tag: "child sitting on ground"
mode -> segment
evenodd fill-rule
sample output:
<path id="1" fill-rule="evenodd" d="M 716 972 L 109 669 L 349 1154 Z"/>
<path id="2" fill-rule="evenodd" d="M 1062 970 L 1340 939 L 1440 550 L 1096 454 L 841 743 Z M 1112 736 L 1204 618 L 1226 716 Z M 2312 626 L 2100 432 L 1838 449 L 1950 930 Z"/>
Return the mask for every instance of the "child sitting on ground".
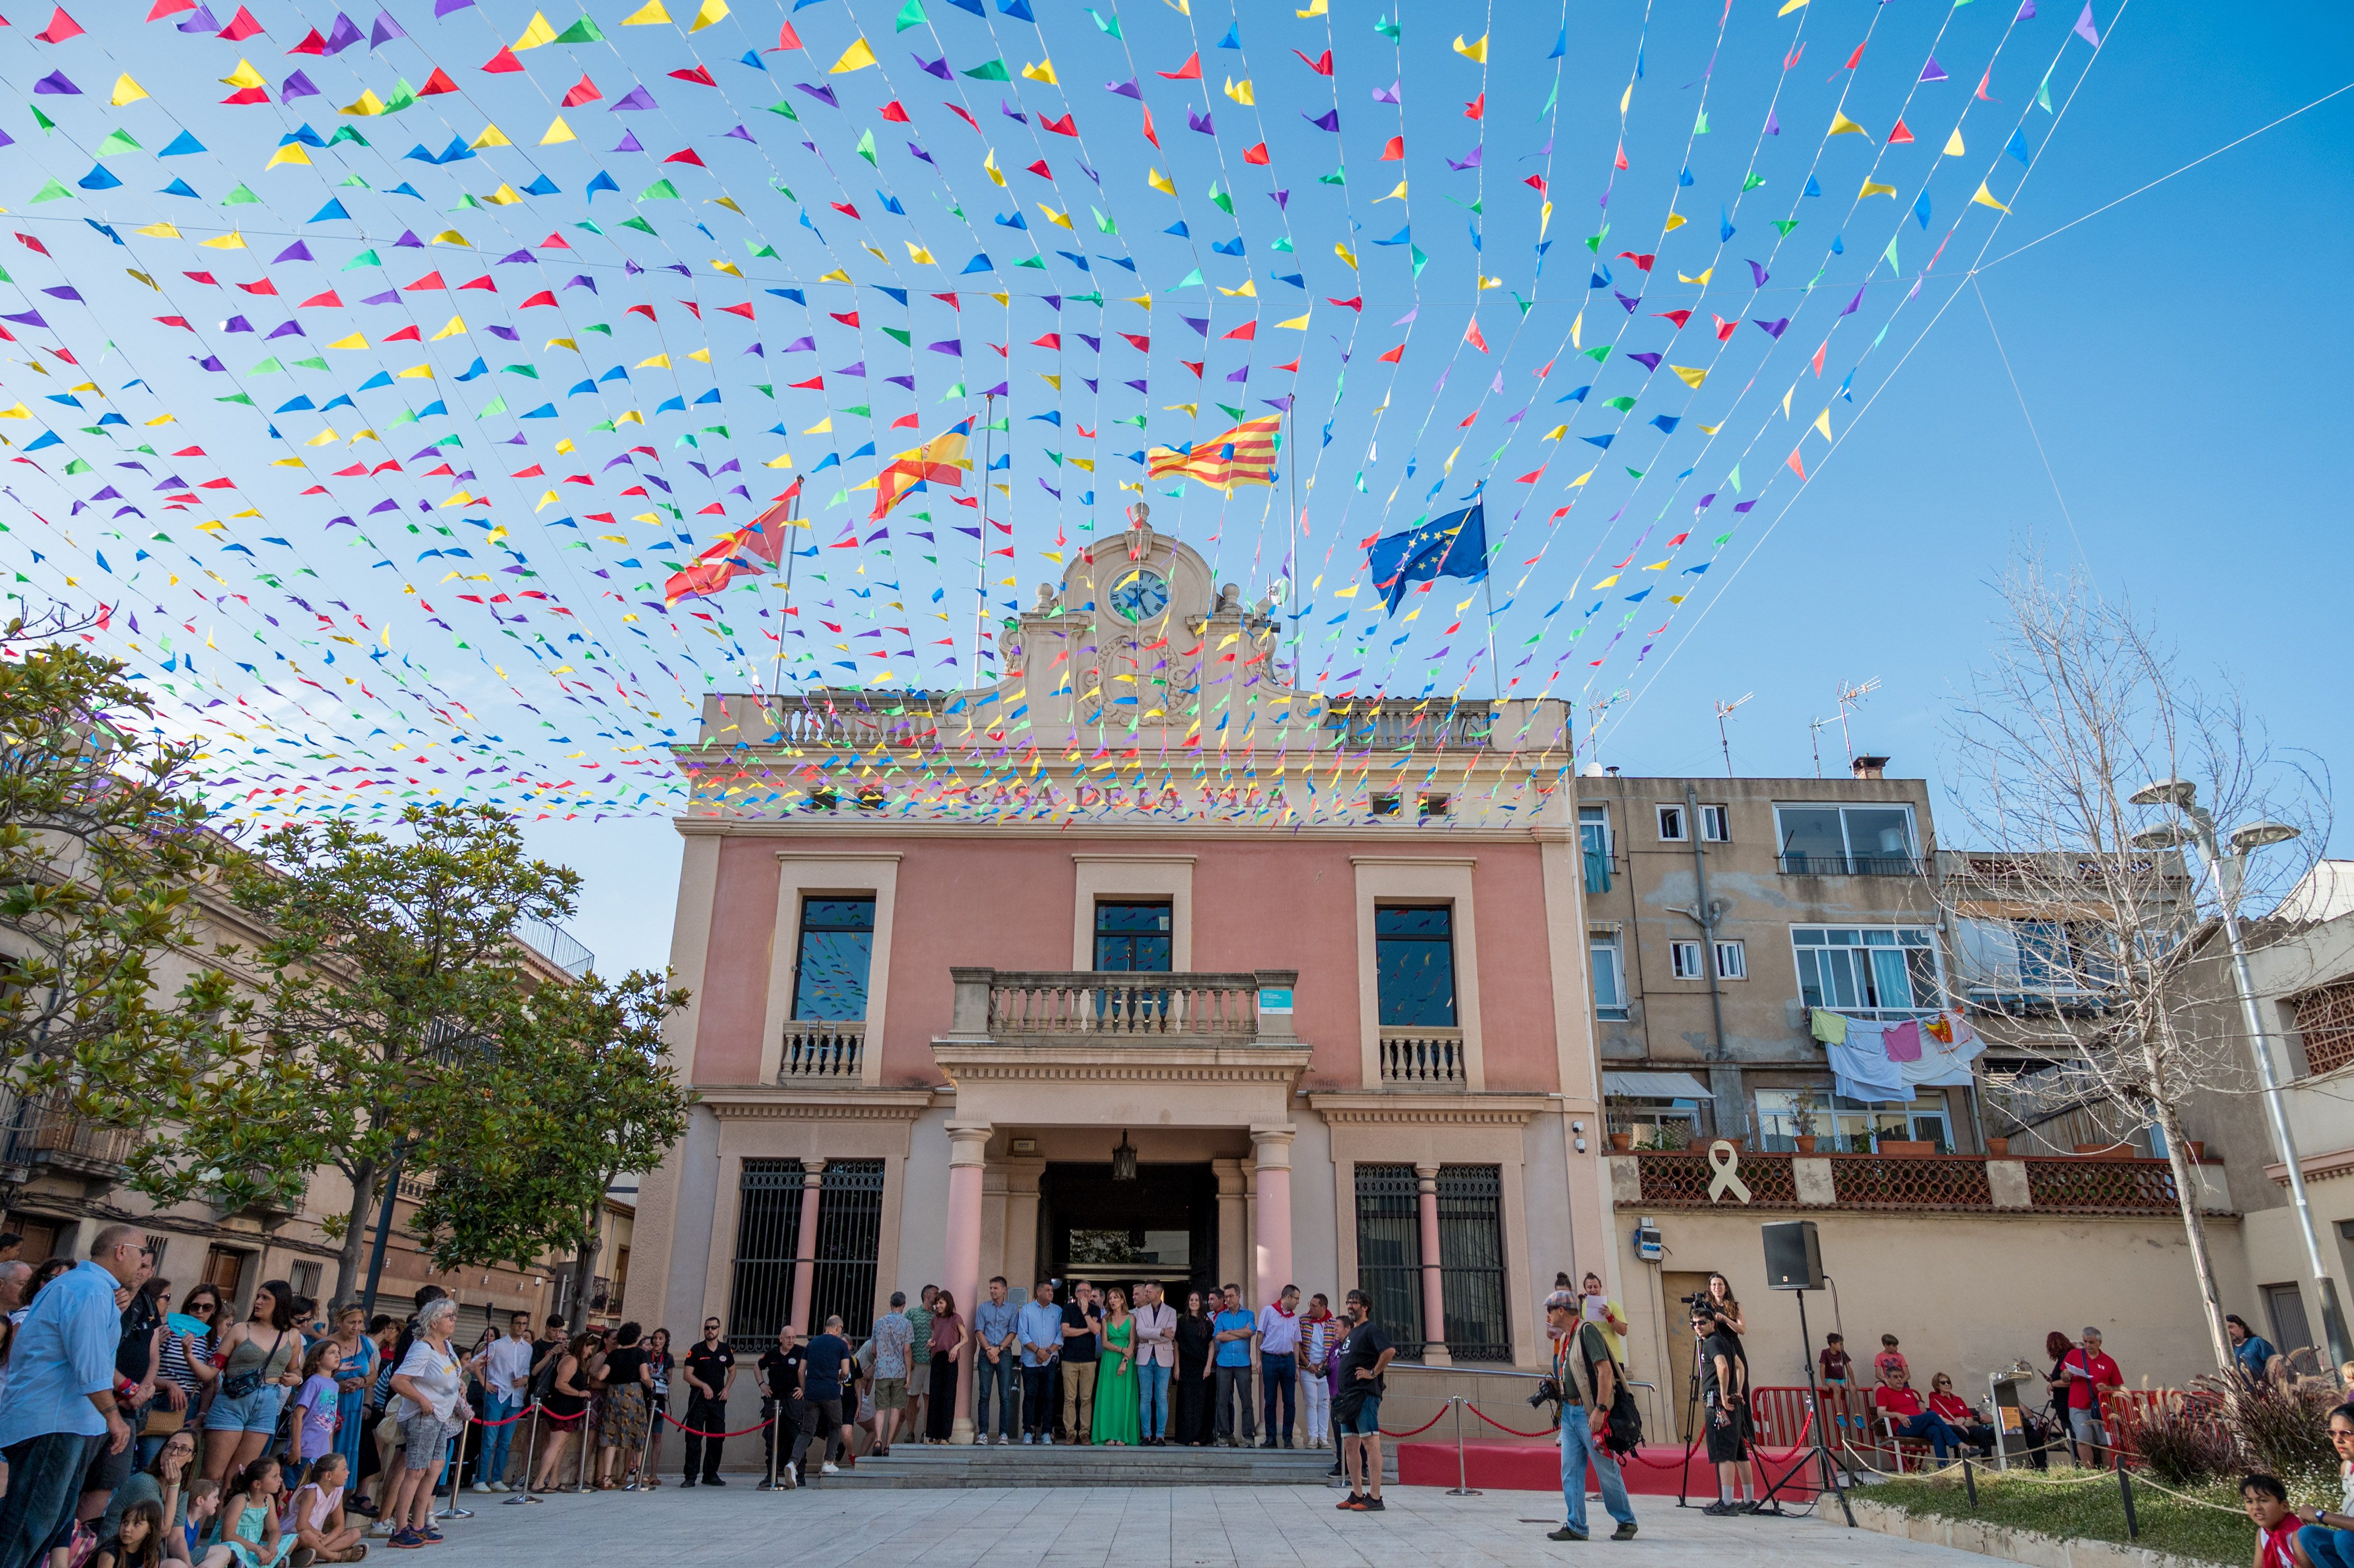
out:
<path id="1" fill-rule="evenodd" d="M 344 1499 L 347 1465 L 342 1454 L 331 1452 L 312 1462 L 304 1483 L 292 1500 L 291 1519 L 297 1536 L 296 1557 L 307 1549 L 313 1562 L 323 1563 L 357 1563 L 366 1557 L 367 1549 L 363 1540 L 364 1525 L 346 1523 Z"/>
<path id="2" fill-rule="evenodd" d="M 2245 1476 L 2239 1489 L 2246 1512 L 2258 1530 L 2252 1568 L 2312 1568 L 2297 1552 L 2296 1541 L 2301 1522 L 2290 1509 L 2284 1483 L 2269 1474 L 2257 1473 Z"/>

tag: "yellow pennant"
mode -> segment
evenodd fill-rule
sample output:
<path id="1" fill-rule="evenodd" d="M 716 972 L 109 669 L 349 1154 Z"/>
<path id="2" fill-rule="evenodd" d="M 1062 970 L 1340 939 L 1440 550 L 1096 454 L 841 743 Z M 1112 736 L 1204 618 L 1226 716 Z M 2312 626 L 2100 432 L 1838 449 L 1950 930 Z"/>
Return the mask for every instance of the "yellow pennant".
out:
<path id="1" fill-rule="evenodd" d="M 1703 385 L 1709 373 L 1706 368 L 1687 367 L 1670 365 L 1670 369 L 1686 383 L 1689 387 L 1696 390 Z"/>
<path id="2" fill-rule="evenodd" d="M 1966 151 L 1963 140 L 1957 127 L 1950 133 L 1942 154 L 1945 156 L 1963 156 Z"/>
<path id="3" fill-rule="evenodd" d="M 829 74 L 843 74 L 877 65 L 876 58 L 863 36 L 851 45 L 829 69 Z"/>
<path id="4" fill-rule="evenodd" d="M 512 49 L 518 52 L 538 48 L 557 41 L 557 33 L 540 12 L 535 11 L 529 24 L 522 35 L 511 45 Z"/>
<path id="5" fill-rule="evenodd" d="M 219 79 L 223 83 L 241 90 L 266 86 L 266 79 L 247 61 L 241 58 L 239 67 L 230 76 Z"/>
<path id="6" fill-rule="evenodd" d="M 704 0 L 689 29 L 690 33 L 710 26 L 729 15 L 729 8 L 725 0 Z"/>
<path id="7" fill-rule="evenodd" d="M 1869 141 L 1869 134 L 1861 125 L 1846 117 L 1843 113 L 1835 111 L 1834 120 L 1827 135 L 1834 135 L 1849 133 L 1864 134 Z"/>
<path id="8" fill-rule="evenodd" d="M 622 26 L 643 26 L 669 22 L 671 18 L 661 0 L 648 0 L 648 4 L 622 19 Z"/>
<path id="9" fill-rule="evenodd" d="M 112 106 L 119 107 L 144 99 L 150 96 L 128 73 L 119 76 L 110 101 Z"/>
<path id="10" fill-rule="evenodd" d="M 1460 34 L 1454 41 L 1453 48 L 1456 52 L 1478 63 L 1487 63 L 1489 36 L 1483 33 L 1482 37 L 1475 42 L 1468 44 Z"/>
<path id="11" fill-rule="evenodd" d="M 1974 204 L 1986 206 L 2007 214 L 2010 210 L 1993 196 L 1983 180 L 1978 191 L 1971 199 Z"/>
<path id="12" fill-rule="evenodd" d="M 1026 63 L 1020 72 L 1023 79 L 1040 81 L 1051 85 L 1059 85 L 1050 59 L 1033 65 Z"/>
<path id="13" fill-rule="evenodd" d="M 546 132 L 540 140 L 540 145 L 548 145 L 574 141 L 578 137 L 560 114 L 553 119 Z"/>

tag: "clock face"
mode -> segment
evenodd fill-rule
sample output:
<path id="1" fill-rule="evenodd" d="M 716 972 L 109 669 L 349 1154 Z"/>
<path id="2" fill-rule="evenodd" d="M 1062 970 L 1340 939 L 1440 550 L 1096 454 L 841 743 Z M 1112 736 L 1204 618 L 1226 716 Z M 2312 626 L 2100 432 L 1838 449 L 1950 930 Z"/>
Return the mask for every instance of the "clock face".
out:
<path id="1" fill-rule="evenodd" d="M 1109 596 L 1111 605 L 1117 613 L 1132 621 L 1142 621 L 1159 616 L 1167 609 L 1171 597 L 1169 584 L 1150 570 L 1138 569 L 1126 574 L 1114 584 Z"/>

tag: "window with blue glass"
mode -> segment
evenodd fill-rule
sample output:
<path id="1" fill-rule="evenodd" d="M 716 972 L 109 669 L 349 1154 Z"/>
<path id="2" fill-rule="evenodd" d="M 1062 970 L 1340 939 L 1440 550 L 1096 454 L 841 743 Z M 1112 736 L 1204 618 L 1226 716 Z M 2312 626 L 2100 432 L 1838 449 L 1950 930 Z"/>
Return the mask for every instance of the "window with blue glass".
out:
<path id="1" fill-rule="evenodd" d="M 850 1021 L 865 1019 L 876 906 L 873 896 L 807 897 L 801 906 L 792 1017 L 798 1021 Z"/>
<path id="2" fill-rule="evenodd" d="M 1094 931 L 1094 969 L 1099 971 L 1172 971 L 1173 956 L 1172 903 L 1164 902 L 1097 902 Z"/>
<path id="3" fill-rule="evenodd" d="M 1375 909 L 1377 985 L 1380 1025 L 1456 1028 L 1458 1023 L 1452 940 L 1451 906 L 1384 906 Z"/>

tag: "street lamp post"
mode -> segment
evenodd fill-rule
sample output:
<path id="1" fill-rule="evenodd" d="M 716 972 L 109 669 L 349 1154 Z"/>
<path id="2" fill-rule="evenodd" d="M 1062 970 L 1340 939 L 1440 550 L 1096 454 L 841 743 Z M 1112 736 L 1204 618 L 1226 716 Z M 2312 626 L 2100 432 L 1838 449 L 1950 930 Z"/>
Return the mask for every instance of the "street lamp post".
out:
<path id="1" fill-rule="evenodd" d="M 2170 806 L 2181 811 L 2192 825 L 2188 832 L 2171 826 L 2136 835 L 2134 842 L 2143 847 L 2178 847 L 2187 840 L 2195 843 L 2217 882 L 2221 921 L 2231 957 L 2234 986 L 2258 1072 L 2268 1125 L 2276 1155 L 2285 1163 L 2288 1191 L 2320 1298 L 2324 1331 L 2333 1365 L 2342 1366 L 2354 1356 L 2332 1277 L 2324 1264 L 2297 1150 L 2285 1114 L 2270 1040 L 2257 1002 L 2237 912 L 2247 855 L 2254 850 L 2298 836 L 2298 829 L 2262 820 L 2232 831 L 2229 854 L 2220 847 L 2214 818 L 2197 803 L 2195 785 L 2187 780 L 2168 779 L 2147 785 L 2128 798 L 2134 804 Z"/>

